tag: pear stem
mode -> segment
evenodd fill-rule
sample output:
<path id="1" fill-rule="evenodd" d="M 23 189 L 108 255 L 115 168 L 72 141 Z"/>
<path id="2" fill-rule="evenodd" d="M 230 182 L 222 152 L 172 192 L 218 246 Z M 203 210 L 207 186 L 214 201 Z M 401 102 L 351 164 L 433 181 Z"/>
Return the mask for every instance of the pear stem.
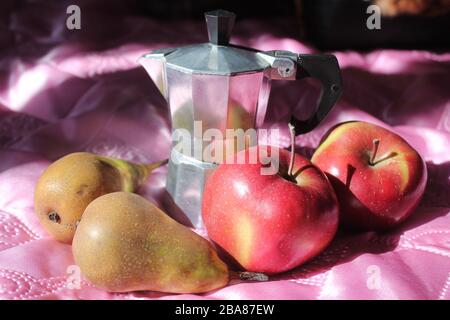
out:
<path id="1" fill-rule="evenodd" d="M 371 157 L 370 156 L 369 164 L 373 166 L 376 163 L 375 160 L 378 150 L 380 142 L 380 140 L 378 139 L 374 139 L 373 142 Z"/>
<path id="2" fill-rule="evenodd" d="M 290 160 L 288 172 L 288 176 L 291 177 L 292 175 L 295 157 L 295 127 L 290 123 L 288 123 L 289 128 L 290 132 L 291 149 L 290 152 Z"/>
<path id="3" fill-rule="evenodd" d="M 168 163 L 168 159 L 165 159 L 157 162 L 146 164 L 144 165 L 149 172 L 150 172 L 155 169 Z"/>
<path id="4" fill-rule="evenodd" d="M 235 275 L 236 275 L 238 279 L 242 280 L 251 281 L 268 281 L 268 279 L 269 279 L 267 275 L 263 273 L 254 272 L 250 272 L 244 271 L 246 272 L 236 272 Z"/>

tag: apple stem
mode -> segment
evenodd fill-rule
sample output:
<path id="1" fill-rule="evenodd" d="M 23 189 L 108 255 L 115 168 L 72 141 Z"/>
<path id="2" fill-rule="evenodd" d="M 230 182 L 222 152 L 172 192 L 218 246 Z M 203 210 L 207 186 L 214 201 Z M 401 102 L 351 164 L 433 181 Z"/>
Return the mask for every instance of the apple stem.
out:
<path id="1" fill-rule="evenodd" d="M 290 156 L 290 160 L 288 172 L 288 176 L 292 176 L 293 166 L 294 166 L 295 154 L 295 127 L 290 123 L 288 123 L 289 128 L 290 132 L 291 149 L 290 152 L 291 152 Z"/>
<path id="2" fill-rule="evenodd" d="M 378 139 L 374 139 L 373 142 L 372 153 L 369 162 L 371 166 L 372 164 L 372 167 L 375 163 L 376 154 L 377 154 L 380 142 L 380 140 Z"/>

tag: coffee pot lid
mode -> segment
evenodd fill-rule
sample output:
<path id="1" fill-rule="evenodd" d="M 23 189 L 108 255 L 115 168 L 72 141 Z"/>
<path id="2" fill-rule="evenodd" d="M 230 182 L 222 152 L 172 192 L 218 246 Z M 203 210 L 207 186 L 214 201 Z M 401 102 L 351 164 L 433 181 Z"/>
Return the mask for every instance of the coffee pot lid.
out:
<path id="1" fill-rule="evenodd" d="M 257 50 L 241 47 L 228 44 L 235 19 L 235 14 L 225 10 L 216 10 L 205 13 L 209 39 L 209 43 L 190 45 L 169 50 L 164 49 L 164 55 L 167 67 L 179 70 L 186 73 L 220 75 L 231 75 L 261 71 L 268 67 L 268 62 L 259 55 Z M 152 53 L 157 53 L 157 50 Z"/>

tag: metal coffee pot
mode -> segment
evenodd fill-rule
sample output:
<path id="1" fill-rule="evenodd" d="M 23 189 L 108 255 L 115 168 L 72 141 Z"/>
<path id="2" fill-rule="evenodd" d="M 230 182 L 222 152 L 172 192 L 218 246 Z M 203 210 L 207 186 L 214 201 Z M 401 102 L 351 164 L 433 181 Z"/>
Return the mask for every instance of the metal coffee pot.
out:
<path id="1" fill-rule="evenodd" d="M 192 145 L 202 140 L 202 133 L 209 129 L 217 129 L 225 133 L 225 129 L 243 129 L 258 128 L 263 124 L 272 80 L 297 80 L 309 77 L 317 78 L 322 83 L 322 93 L 315 111 L 308 120 L 299 120 L 292 116 L 291 122 L 296 127 L 296 134 L 306 133 L 314 129 L 327 114 L 341 95 L 342 90 L 340 71 L 337 59 L 332 55 L 310 55 L 277 50 L 265 52 L 229 44 L 230 35 L 236 15 L 223 9 L 205 13 L 209 39 L 207 43 L 155 50 L 139 58 L 139 62 L 146 70 L 168 103 L 171 113 L 173 133 L 181 130 L 190 134 Z M 202 227 L 201 210 L 201 202 L 205 181 L 218 165 L 196 155 L 192 150 L 179 149 L 174 144 L 171 151 L 166 187 L 173 200 L 186 215 L 195 227 Z M 195 124 L 201 121 L 201 131 L 195 130 Z"/>

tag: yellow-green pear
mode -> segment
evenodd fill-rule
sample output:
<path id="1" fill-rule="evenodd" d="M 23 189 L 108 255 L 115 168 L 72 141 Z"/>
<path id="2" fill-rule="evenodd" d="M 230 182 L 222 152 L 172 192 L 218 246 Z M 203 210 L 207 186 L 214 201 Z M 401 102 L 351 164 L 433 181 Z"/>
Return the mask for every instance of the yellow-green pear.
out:
<path id="1" fill-rule="evenodd" d="M 210 243 L 186 227 L 178 223 L 146 199 L 138 195 L 124 192 L 116 192 L 101 196 L 89 204 L 76 231 L 72 248 L 75 261 L 84 275 L 93 285 L 111 292 L 122 292 L 148 290 L 172 293 L 200 293 L 223 287 L 228 283 L 230 273 L 225 263 L 220 260 Z"/>
<path id="2" fill-rule="evenodd" d="M 34 201 L 35 210 L 43 226 L 56 240 L 66 243 L 71 243 L 78 223 L 86 207 L 91 201 L 100 196 L 111 192 L 122 191 L 134 192 L 146 179 L 152 170 L 166 163 L 166 160 L 150 164 L 137 164 L 118 159 L 101 156 L 85 152 L 80 152 L 67 155 L 52 163 L 42 174 L 35 188 Z"/>

